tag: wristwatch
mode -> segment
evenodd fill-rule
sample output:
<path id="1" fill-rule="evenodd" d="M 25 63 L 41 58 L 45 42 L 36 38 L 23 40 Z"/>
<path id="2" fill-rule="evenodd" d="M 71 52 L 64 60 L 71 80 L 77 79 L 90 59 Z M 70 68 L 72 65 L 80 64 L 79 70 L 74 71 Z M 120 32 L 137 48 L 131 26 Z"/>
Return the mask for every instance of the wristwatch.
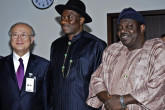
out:
<path id="1" fill-rule="evenodd" d="M 122 107 L 122 109 L 127 108 L 127 106 L 125 104 L 123 96 L 121 94 L 120 98 L 120 102 Z"/>

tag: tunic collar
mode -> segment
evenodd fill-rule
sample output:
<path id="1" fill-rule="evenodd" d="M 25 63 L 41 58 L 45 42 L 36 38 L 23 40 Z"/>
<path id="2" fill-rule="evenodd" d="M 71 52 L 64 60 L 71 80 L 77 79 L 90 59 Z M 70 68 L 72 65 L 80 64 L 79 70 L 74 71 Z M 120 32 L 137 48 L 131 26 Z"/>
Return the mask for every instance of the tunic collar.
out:
<path id="1" fill-rule="evenodd" d="M 72 43 L 76 41 L 82 36 L 83 32 L 82 30 L 81 32 L 73 37 L 72 40 L 69 41 Z"/>

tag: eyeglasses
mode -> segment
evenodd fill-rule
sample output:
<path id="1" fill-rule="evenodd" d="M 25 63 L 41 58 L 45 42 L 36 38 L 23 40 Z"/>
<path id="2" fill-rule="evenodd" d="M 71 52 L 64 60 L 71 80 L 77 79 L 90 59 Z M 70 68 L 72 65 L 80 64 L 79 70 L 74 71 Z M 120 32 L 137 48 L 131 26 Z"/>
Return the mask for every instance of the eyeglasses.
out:
<path id="1" fill-rule="evenodd" d="M 23 39 L 27 39 L 28 36 L 32 36 L 25 33 L 20 34 L 16 33 L 12 33 L 14 34 L 11 34 L 11 36 L 13 39 L 17 39 L 19 36 Z"/>

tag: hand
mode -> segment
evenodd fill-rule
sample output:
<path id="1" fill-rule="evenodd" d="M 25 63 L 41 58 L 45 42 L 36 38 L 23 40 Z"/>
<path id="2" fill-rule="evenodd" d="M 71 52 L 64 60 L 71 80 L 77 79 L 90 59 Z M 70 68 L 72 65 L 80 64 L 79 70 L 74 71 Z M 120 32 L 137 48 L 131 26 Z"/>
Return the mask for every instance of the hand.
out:
<path id="1" fill-rule="evenodd" d="M 105 109 L 108 110 L 122 110 L 122 107 L 120 101 L 120 95 L 111 95 L 112 97 L 107 101 L 106 101 L 104 105 L 105 105 Z"/>

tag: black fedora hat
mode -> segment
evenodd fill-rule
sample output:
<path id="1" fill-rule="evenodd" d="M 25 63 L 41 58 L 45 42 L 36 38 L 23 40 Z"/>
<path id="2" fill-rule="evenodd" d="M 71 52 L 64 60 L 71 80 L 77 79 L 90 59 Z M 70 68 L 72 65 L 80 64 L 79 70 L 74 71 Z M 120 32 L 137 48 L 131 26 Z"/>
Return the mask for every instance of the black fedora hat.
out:
<path id="1" fill-rule="evenodd" d="M 93 22 L 92 21 L 92 20 L 90 16 L 86 13 L 86 9 L 85 5 L 82 1 L 78 0 L 70 0 L 65 4 L 67 5 L 60 4 L 56 6 L 55 7 L 56 11 L 61 15 L 64 9 L 67 9 L 72 10 L 77 12 L 85 18 L 85 23 Z"/>

